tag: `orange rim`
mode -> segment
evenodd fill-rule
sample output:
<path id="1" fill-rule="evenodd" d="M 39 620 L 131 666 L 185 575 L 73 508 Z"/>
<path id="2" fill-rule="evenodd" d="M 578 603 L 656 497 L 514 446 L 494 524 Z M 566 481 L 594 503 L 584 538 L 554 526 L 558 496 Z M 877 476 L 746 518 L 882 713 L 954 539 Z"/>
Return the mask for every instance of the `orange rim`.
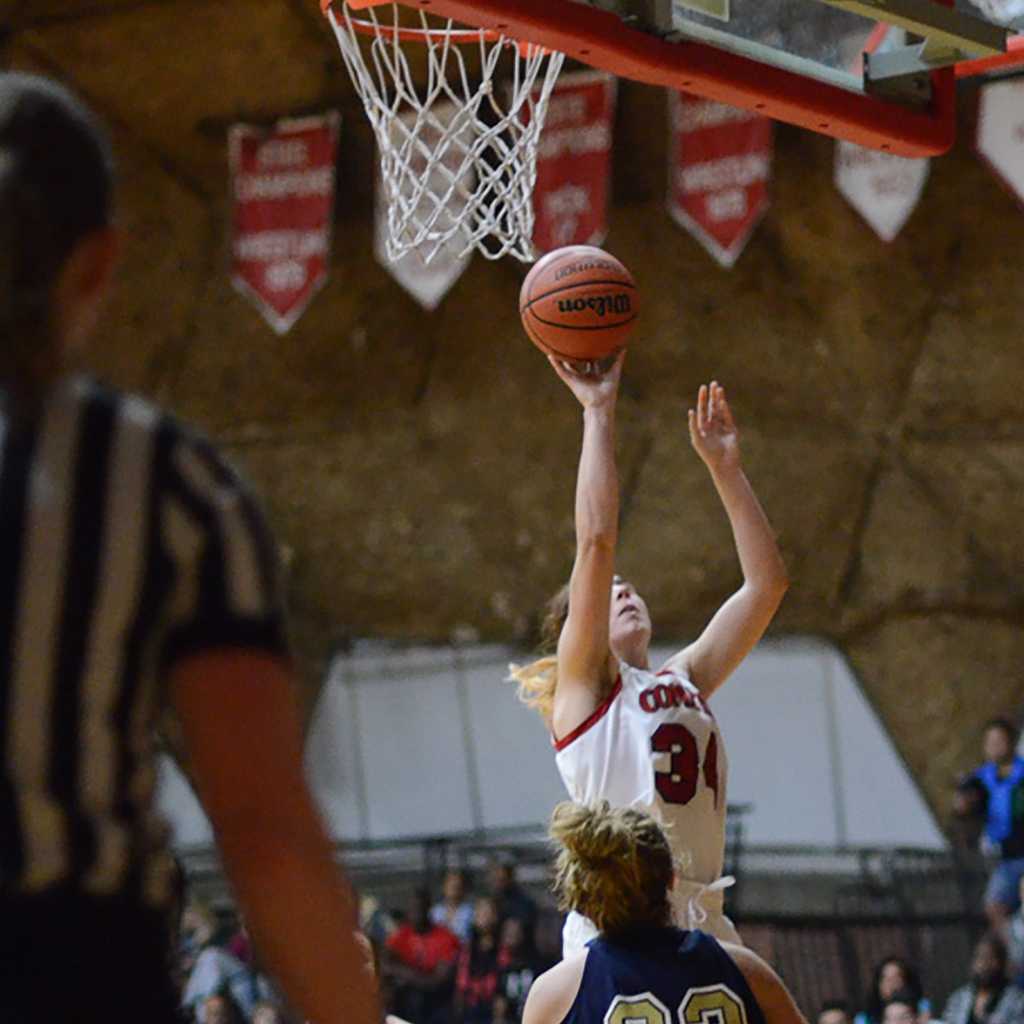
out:
<path id="1" fill-rule="evenodd" d="M 1000 55 L 959 62 L 956 66 L 956 74 L 958 78 L 969 77 L 995 71 L 1008 71 L 1017 67 L 1024 67 L 1024 33 L 1011 38 L 1008 42 L 1007 52 Z"/>
<path id="2" fill-rule="evenodd" d="M 502 38 L 501 34 L 487 28 L 439 29 L 419 28 L 383 24 L 354 17 L 350 14 L 347 20 L 355 31 L 362 35 L 395 39 L 400 42 L 443 43 L 447 41 L 460 45 L 477 43 L 481 41 L 496 42 Z M 385 5 L 392 0 L 339 0 L 353 10 Z M 321 10 L 333 18 L 338 17 L 333 9 L 335 0 L 321 0 Z"/>

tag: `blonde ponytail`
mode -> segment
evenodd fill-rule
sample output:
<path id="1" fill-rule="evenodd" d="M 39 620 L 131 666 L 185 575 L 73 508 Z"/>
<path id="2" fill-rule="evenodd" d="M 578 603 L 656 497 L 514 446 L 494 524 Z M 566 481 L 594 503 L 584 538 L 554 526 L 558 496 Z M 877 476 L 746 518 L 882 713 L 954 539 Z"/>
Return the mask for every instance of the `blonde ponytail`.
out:
<path id="1" fill-rule="evenodd" d="M 564 584 L 547 603 L 541 626 L 541 638 L 540 649 L 546 654 L 526 665 L 509 665 L 510 679 L 516 683 L 519 698 L 523 703 L 539 712 L 549 726 L 552 718 L 555 692 L 557 685 L 557 658 L 554 654 L 560 635 L 568 614 L 569 584 Z"/>
<path id="2" fill-rule="evenodd" d="M 674 874 L 674 862 L 667 837 L 658 822 L 648 814 L 632 808 L 612 809 L 607 801 L 586 805 L 566 801 L 555 807 L 550 824 L 550 835 L 561 848 L 557 856 L 555 888 L 561 910 L 574 910 L 589 918 L 602 933 L 613 933 L 638 927 L 666 925 L 671 917 L 669 894 Z"/>

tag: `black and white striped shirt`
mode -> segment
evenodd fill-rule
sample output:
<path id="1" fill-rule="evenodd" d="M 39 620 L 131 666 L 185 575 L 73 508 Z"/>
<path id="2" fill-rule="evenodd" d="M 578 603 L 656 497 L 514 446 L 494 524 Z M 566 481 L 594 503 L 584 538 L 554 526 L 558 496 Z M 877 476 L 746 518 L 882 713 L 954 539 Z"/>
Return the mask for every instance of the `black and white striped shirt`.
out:
<path id="1" fill-rule="evenodd" d="M 56 386 L 36 421 L 18 428 L 1 421 L 0 460 L 0 895 L 25 895 L 64 885 L 87 894 L 131 893 L 159 903 L 164 896 L 167 863 L 160 824 L 153 817 L 155 723 L 165 701 L 162 682 L 175 660 L 203 650 L 235 646 L 287 656 L 275 552 L 257 506 L 244 485 L 208 443 L 144 400 L 112 392 L 83 377 L 70 377 Z"/>

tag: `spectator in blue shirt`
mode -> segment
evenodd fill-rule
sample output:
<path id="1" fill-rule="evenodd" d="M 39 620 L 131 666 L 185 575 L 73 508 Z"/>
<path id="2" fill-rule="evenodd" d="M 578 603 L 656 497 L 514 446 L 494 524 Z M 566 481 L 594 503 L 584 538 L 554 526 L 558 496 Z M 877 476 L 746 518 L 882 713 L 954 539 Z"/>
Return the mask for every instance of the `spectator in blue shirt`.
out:
<path id="1" fill-rule="evenodd" d="M 986 849 L 998 858 L 985 892 L 985 912 L 992 926 L 1004 941 L 1008 940 L 1009 920 L 1021 904 L 1020 885 L 1024 872 L 1024 759 L 1015 755 L 1019 731 L 1006 719 L 994 719 L 986 724 L 983 739 L 984 763 L 961 780 L 954 798 L 953 811 L 961 817 L 979 816 L 984 819 L 984 841 Z"/>

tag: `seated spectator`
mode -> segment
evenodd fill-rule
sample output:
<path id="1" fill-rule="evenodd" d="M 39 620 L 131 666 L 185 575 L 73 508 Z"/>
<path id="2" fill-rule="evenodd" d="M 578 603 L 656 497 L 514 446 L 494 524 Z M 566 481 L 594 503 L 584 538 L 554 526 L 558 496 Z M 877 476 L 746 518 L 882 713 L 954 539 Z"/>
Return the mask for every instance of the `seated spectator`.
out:
<path id="1" fill-rule="evenodd" d="M 200 1011 L 197 1017 L 198 1024 L 245 1024 L 246 1018 L 234 1000 L 226 993 L 218 993 L 206 997 L 201 1004 Z"/>
<path id="2" fill-rule="evenodd" d="M 919 999 L 914 993 L 907 990 L 901 990 L 886 1002 L 883 1012 L 882 1024 L 920 1024 L 919 1017 Z"/>
<path id="3" fill-rule="evenodd" d="M 368 939 L 377 947 L 385 945 L 388 939 L 397 927 L 397 923 L 390 914 L 381 907 L 377 898 L 371 895 L 364 895 L 360 900 L 359 920 L 361 929 Z"/>
<path id="4" fill-rule="evenodd" d="M 562 938 L 563 916 L 559 913 L 549 909 L 539 911 L 534 931 L 533 951 L 537 957 L 539 973 L 543 973 L 562 960 Z"/>
<path id="5" fill-rule="evenodd" d="M 516 866 L 514 860 L 507 856 L 493 860 L 490 869 L 490 878 L 491 894 L 496 904 L 500 923 L 511 917 L 519 918 L 524 924 L 528 940 L 532 943 L 534 927 L 537 915 L 537 904 L 520 886 L 516 877 Z"/>
<path id="6" fill-rule="evenodd" d="M 466 896 L 467 888 L 465 872 L 460 869 L 451 869 L 446 872 L 442 885 L 442 899 L 433 906 L 430 913 L 430 918 L 433 923 L 446 927 L 458 937 L 461 943 L 465 943 L 469 940 L 473 919 L 473 904 Z"/>
<path id="7" fill-rule="evenodd" d="M 396 928 L 387 939 L 381 964 L 381 975 L 392 994 L 392 1009 L 398 1015 L 417 1024 L 431 1024 L 445 1018 L 452 991 L 455 969 L 460 950 L 459 939 L 445 927 L 431 923 L 429 919 L 430 900 L 426 890 L 417 890 L 413 895 L 408 919 Z"/>
<path id="8" fill-rule="evenodd" d="M 198 954 L 182 995 L 182 1006 L 186 1011 L 197 1014 L 211 996 L 227 994 L 240 1009 L 246 1021 L 250 1017 L 253 1009 L 258 1002 L 273 996 L 269 980 L 248 967 L 225 949 L 209 941 Z"/>
<path id="9" fill-rule="evenodd" d="M 476 900 L 474 907 L 474 919 L 469 943 L 463 950 L 460 958 L 456 982 L 456 1018 L 464 1024 L 491 1024 L 493 1003 L 497 990 L 499 976 L 498 953 L 498 929 L 499 919 L 496 901 L 488 897 L 481 897 Z"/>
<path id="10" fill-rule="evenodd" d="M 1008 971 L 1013 983 L 1019 987 L 1024 988 L 1024 903 L 1023 902 L 1009 921 L 1007 946 L 1008 960 Z M 1019 897 L 1024 901 L 1024 879 L 1022 879 L 1019 888 Z"/>
<path id="11" fill-rule="evenodd" d="M 237 929 L 231 937 L 226 946 L 229 952 L 244 964 L 251 967 L 254 962 L 251 940 L 244 921 L 240 921 Z"/>
<path id="12" fill-rule="evenodd" d="M 882 1024 L 885 1005 L 899 992 L 910 992 L 918 1002 L 920 1012 L 930 1012 L 930 1005 L 923 998 L 922 987 L 917 973 L 905 959 L 895 956 L 889 956 L 879 962 L 874 969 L 871 986 L 864 1000 L 864 1009 L 854 1017 L 855 1024 Z"/>
<path id="13" fill-rule="evenodd" d="M 1024 873 L 1024 760 L 1015 754 L 1018 738 L 1017 729 L 1006 719 L 995 719 L 986 724 L 983 736 L 984 763 L 961 780 L 954 795 L 953 810 L 961 818 L 979 817 L 984 820 L 984 842 L 987 850 L 998 858 L 985 892 L 985 912 L 992 927 L 1004 941 L 1008 941 L 1010 917 L 1020 906 L 1020 883 Z"/>
<path id="14" fill-rule="evenodd" d="M 501 925 L 498 952 L 498 965 L 500 970 L 497 989 L 497 996 L 503 1004 L 500 1008 L 503 1012 L 502 1020 L 516 1022 L 520 1021 L 529 990 L 540 971 L 537 959 L 526 940 L 525 926 L 519 918 L 510 917 Z"/>
<path id="15" fill-rule="evenodd" d="M 831 1000 L 822 1005 L 817 1016 L 817 1024 L 851 1024 L 851 1017 L 847 1002 L 840 1000 Z"/>
<path id="16" fill-rule="evenodd" d="M 1022 1024 L 1024 1020 L 1024 991 L 1009 984 L 1007 974 L 1007 957 L 1005 945 L 996 933 L 990 932 L 979 940 L 975 948 L 971 966 L 970 981 L 949 996 L 942 1018 L 944 1024 Z"/>
<path id="17" fill-rule="evenodd" d="M 285 1018 L 280 1008 L 275 1002 L 269 1001 L 262 1001 L 255 1006 L 251 1019 L 251 1024 L 285 1024 Z"/>
<path id="18" fill-rule="evenodd" d="M 204 904 L 197 901 L 190 901 L 183 910 L 178 937 L 178 956 L 180 968 L 186 978 L 191 973 L 199 954 L 204 948 L 212 943 L 217 929 L 216 920 L 211 909 Z"/>

